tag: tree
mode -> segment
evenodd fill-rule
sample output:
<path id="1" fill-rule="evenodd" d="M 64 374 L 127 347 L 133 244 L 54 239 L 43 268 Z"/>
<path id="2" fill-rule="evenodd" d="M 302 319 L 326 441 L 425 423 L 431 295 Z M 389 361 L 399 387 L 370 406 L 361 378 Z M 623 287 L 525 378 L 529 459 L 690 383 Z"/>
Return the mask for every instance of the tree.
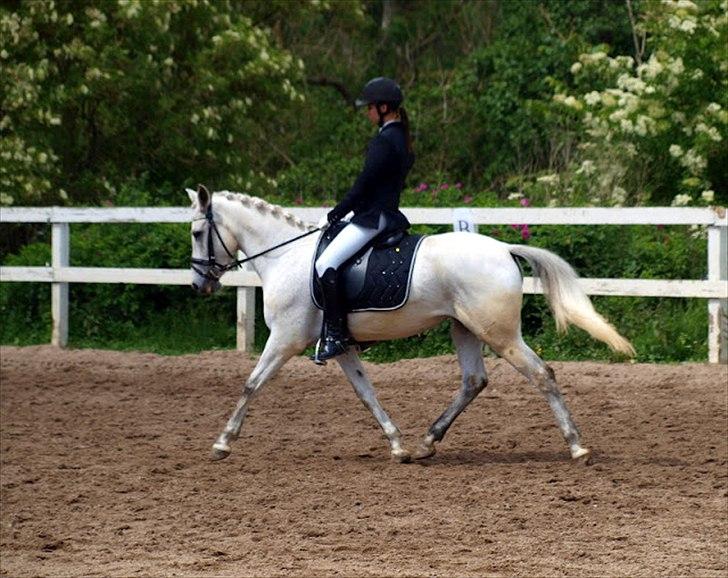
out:
<path id="1" fill-rule="evenodd" d="M 38 204 L 67 200 L 77 203 L 111 201 L 122 183 L 138 180 L 155 184 L 205 181 L 233 188 L 269 179 L 255 170 L 255 155 L 263 145 L 260 138 L 274 121 L 278 109 L 301 101 L 302 62 L 274 44 L 270 31 L 257 26 L 243 13 L 244 2 L 228 0 L 150 2 L 138 0 L 38 1 L 6 4 L 0 11 L 0 204 Z M 177 202 L 176 194 L 166 200 Z"/>
<path id="2" fill-rule="evenodd" d="M 640 19 L 635 22 L 635 50 L 631 54 L 609 55 L 606 47 L 596 46 L 581 55 L 571 68 L 579 89 L 572 93 L 558 92 L 554 99 L 564 110 L 581 118 L 587 135 L 582 145 L 581 163 L 572 172 L 572 177 L 582 177 L 581 186 L 588 191 L 589 201 L 597 204 L 671 203 L 677 205 L 699 202 L 713 204 L 719 196 L 724 202 L 728 199 L 728 155 L 725 143 L 728 136 L 728 72 L 727 60 L 728 2 L 724 0 L 665 0 L 645 2 Z"/>

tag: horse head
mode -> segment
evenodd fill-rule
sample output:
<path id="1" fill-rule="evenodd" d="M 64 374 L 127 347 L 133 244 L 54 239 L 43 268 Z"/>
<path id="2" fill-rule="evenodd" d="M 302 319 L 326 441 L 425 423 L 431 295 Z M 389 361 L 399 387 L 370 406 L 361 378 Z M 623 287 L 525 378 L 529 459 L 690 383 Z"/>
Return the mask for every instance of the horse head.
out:
<path id="1" fill-rule="evenodd" d="M 225 272 L 237 265 L 235 253 L 238 249 L 238 242 L 229 230 L 223 225 L 219 216 L 213 213 L 212 196 L 205 186 L 200 184 L 196 190 L 186 189 L 195 211 L 191 223 L 192 253 L 191 263 L 192 275 L 192 288 L 200 293 L 210 295 L 221 287 L 220 279 Z"/>

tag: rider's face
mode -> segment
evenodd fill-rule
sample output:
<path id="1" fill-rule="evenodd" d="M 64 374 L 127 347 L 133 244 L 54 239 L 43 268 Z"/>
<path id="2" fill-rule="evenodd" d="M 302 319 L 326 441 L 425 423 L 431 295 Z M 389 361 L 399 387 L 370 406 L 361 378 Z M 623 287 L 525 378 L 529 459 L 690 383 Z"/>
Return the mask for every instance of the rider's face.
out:
<path id="1" fill-rule="evenodd" d="M 377 125 L 379 119 L 375 104 L 367 104 L 366 115 L 370 122 Z"/>
<path id="2" fill-rule="evenodd" d="M 375 125 L 379 123 L 379 116 L 376 105 L 372 103 L 367 104 L 366 115 L 370 122 Z M 382 111 L 385 115 L 389 112 L 387 105 L 381 105 Z"/>

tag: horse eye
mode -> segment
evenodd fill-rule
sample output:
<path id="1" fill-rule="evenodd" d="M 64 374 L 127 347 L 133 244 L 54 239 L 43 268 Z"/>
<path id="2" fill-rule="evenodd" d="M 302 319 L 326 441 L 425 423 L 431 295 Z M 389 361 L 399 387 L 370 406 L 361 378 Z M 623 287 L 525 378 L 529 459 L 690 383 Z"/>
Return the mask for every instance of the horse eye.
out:
<path id="1" fill-rule="evenodd" d="M 197 239 L 201 236 L 202 232 L 203 231 L 194 231 L 192 234 L 195 239 Z"/>

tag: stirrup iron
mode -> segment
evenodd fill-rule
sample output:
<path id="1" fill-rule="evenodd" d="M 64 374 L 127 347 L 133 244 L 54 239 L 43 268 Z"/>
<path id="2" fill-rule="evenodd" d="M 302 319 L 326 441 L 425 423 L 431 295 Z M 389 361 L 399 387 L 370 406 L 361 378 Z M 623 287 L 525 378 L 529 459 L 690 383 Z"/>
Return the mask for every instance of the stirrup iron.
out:
<path id="1" fill-rule="evenodd" d="M 327 336 L 328 337 L 321 337 L 317 342 L 314 354 L 311 358 L 312 361 L 318 365 L 326 365 L 327 361 L 347 352 L 350 344 L 349 340 L 332 338 Z"/>
<path id="2" fill-rule="evenodd" d="M 319 354 L 321 345 L 322 338 L 319 338 L 316 343 L 315 350 L 313 355 L 309 357 L 316 365 L 324 366 L 327 365 L 327 361 L 319 358 Z"/>

